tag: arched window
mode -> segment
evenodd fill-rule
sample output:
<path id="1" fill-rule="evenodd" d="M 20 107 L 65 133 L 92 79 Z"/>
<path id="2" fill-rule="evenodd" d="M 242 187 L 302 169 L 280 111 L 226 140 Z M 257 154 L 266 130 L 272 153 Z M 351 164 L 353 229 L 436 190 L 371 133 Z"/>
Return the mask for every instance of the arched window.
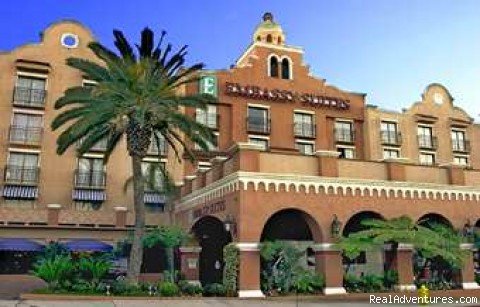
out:
<path id="1" fill-rule="evenodd" d="M 279 46 L 282 42 L 282 39 L 279 35 L 278 40 L 278 41 Z"/>
<path id="2" fill-rule="evenodd" d="M 269 71 L 270 77 L 273 77 L 278 78 L 279 74 L 278 68 L 279 70 L 279 65 L 278 60 L 276 56 L 272 56 L 270 57 L 269 66 Z"/>
<path id="3" fill-rule="evenodd" d="M 284 58 L 281 63 L 281 75 L 282 79 L 289 79 L 291 78 L 290 73 L 290 61 L 286 58 Z"/>
<path id="4" fill-rule="evenodd" d="M 267 43 L 271 43 L 272 41 L 272 35 L 270 34 L 268 34 L 266 38 Z"/>
<path id="5" fill-rule="evenodd" d="M 256 40 L 259 41 L 261 40 L 261 37 L 259 36 L 257 36 Z"/>

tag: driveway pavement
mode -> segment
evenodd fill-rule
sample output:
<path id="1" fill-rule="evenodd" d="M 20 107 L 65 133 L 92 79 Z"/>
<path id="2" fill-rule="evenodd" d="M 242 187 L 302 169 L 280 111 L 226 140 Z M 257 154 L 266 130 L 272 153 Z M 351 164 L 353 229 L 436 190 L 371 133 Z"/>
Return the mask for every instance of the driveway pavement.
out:
<path id="1" fill-rule="evenodd" d="M 21 293 L 25 293 L 30 292 L 35 289 L 42 288 L 46 287 L 46 283 L 42 280 L 34 276 L 24 275 L 0 275 L 0 299 L 14 299 L 18 298 Z"/>
<path id="2" fill-rule="evenodd" d="M 272 306 L 293 307 L 335 306 L 333 307 L 350 306 L 372 306 L 372 304 L 354 302 L 350 303 L 344 302 L 316 302 L 312 301 L 306 302 L 284 301 L 260 300 L 210 299 L 188 300 L 117 300 L 105 302 L 71 301 L 0 301 L 0 307 L 84 307 L 144 307 L 157 306 L 188 307 L 233 307 L 246 306 L 253 307 L 258 306 L 267 307 Z M 431 306 L 462 306 L 460 305 L 447 305 L 428 305 Z M 390 305 L 393 306 L 406 306 L 404 305 Z"/>

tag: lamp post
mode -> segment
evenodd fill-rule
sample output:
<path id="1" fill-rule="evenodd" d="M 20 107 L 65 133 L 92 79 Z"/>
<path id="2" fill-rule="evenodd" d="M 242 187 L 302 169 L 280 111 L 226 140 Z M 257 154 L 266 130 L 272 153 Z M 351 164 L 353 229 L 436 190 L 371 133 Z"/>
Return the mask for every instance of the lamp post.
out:
<path id="1" fill-rule="evenodd" d="M 223 222 L 224 224 L 225 231 L 229 233 L 234 237 L 236 233 L 236 222 L 234 217 L 230 214 L 228 214 Z"/>
<path id="2" fill-rule="evenodd" d="M 340 232 L 342 225 L 341 221 L 338 218 L 336 214 L 334 214 L 333 217 L 333 219 L 331 223 L 331 237 L 333 238 L 337 238 L 340 236 Z"/>

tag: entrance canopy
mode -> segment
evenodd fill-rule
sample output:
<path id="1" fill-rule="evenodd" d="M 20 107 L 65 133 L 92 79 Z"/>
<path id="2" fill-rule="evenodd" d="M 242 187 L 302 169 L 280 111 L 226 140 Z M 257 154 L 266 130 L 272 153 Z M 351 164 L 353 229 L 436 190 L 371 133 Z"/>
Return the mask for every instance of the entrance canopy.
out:
<path id="1" fill-rule="evenodd" d="M 43 245 L 31 240 L 22 238 L 0 238 L 0 251 L 18 251 L 37 252 L 42 250 L 44 246 Z"/>
<path id="2" fill-rule="evenodd" d="M 109 252 L 113 250 L 113 247 L 110 245 L 100 241 L 88 239 L 79 239 L 77 240 L 73 240 L 66 243 L 65 244 L 68 250 L 72 251 L 73 252 Z"/>

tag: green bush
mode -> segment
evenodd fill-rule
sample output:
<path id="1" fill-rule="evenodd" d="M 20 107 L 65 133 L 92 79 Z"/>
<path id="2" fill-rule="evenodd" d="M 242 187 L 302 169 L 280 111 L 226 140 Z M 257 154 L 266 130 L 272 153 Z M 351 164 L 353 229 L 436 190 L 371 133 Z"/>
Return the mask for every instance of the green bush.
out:
<path id="1" fill-rule="evenodd" d="M 358 277 L 352 274 L 348 274 L 344 276 L 344 286 L 348 292 L 377 292 L 385 290 L 384 283 L 384 276 L 372 274 L 368 274 Z"/>
<path id="2" fill-rule="evenodd" d="M 192 296 L 197 296 L 202 294 L 203 293 L 203 289 L 201 285 L 191 283 L 187 281 L 183 280 L 178 282 L 178 286 L 182 294 Z"/>
<path id="3" fill-rule="evenodd" d="M 83 257 L 79 259 L 78 267 L 79 271 L 83 279 L 90 282 L 95 288 L 100 282 L 108 273 L 112 265 L 112 263 L 105 258 L 93 257 Z"/>
<path id="4" fill-rule="evenodd" d="M 235 243 L 230 243 L 224 247 L 224 257 L 225 263 L 223 275 L 223 283 L 225 287 L 226 291 L 226 295 L 231 296 L 235 296 L 237 292 L 237 285 L 239 262 L 239 252 L 237 247 Z"/>
<path id="5" fill-rule="evenodd" d="M 383 277 L 383 283 L 384 287 L 388 289 L 392 289 L 397 283 L 398 285 L 398 272 L 394 270 L 386 270 Z"/>
<path id="6" fill-rule="evenodd" d="M 213 283 L 205 286 L 203 290 L 203 295 L 207 297 L 221 296 L 225 296 L 226 294 L 226 290 L 224 285 L 222 284 L 217 283 Z"/>
<path id="7" fill-rule="evenodd" d="M 136 296 L 147 295 L 142 289 L 140 285 L 130 283 L 124 280 L 120 280 L 113 282 L 111 286 L 110 292 L 115 295 L 132 296 Z"/>
<path id="8" fill-rule="evenodd" d="M 33 267 L 33 271 L 34 275 L 44 280 L 48 284 L 49 288 L 53 289 L 64 288 L 68 288 L 72 283 L 72 279 L 74 278 L 76 267 L 72 260 L 70 256 L 65 256 L 55 256 L 52 258 L 47 258 L 43 259 L 36 263 Z"/>
<path id="9" fill-rule="evenodd" d="M 158 286 L 158 291 L 161 296 L 168 297 L 176 296 L 178 295 L 180 291 L 178 286 L 174 283 L 170 282 L 161 282 Z"/>
<path id="10" fill-rule="evenodd" d="M 293 289 L 298 293 L 316 293 L 320 291 L 324 288 L 324 280 L 323 276 L 319 275 L 314 272 L 310 270 L 301 269 L 296 271 L 294 277 L 293 285 Z"/>

